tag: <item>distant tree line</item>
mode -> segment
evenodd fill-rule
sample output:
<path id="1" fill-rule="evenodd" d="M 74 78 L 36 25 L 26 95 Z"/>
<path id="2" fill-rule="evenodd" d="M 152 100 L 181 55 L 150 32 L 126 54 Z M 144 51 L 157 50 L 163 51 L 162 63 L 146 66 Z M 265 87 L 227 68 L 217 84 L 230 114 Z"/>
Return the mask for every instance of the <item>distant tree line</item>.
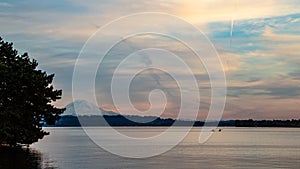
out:
<path id="1" fill-rule="evenodd" d="M 159 117 L 155 117 L 149 116 L 150 117 L 139 116 L 117 115 L 109 116 L 111 115 L 97 116 L 78 116 L 66 115 L 61 117 L 54 125 L 50 125 L 44 124 L 44 126 L 61 126 L 59 127 L 68 126 L 82 126 L 80 125 L 87 126 L 106 126 L 107 124 L 111 126 L 171 126 L 177 124 L 174 126 L 193 126 L 200 127 L 205 125 L 207 126 L 211 126 L 246 127 L 300 127 L 300 120 L 262 120 L 256 121 L 251 119 L 247 120 L 237 120 L 213 121 L 208 122 L 200 121 L 176 120 L 170 118 L 164 119 Z M 141 121 L 150 121 L 144 123 Z"/>
<path id="2" fill-rule="evenodd" d="M 237 127 L 300 127 L 300 119 L 298 120 L 292 119 L 294 120 L 258 120 L 260 121 L 256 120 L 251 119 L 247 120 L 236 120 L 235 125 Z"/>
<path id="3" fill-rule="evenodd" d="M 111 126 L 173 126 L 171 125 L 180 126 L 202 126 L 204 125 L 204 121 L 175 120 L 170 118 L 166 118 L 166 119 L 158 117 L 146 116 L 139 116 L 117 115 L 109 116 L 111 115 L 97 116 L 80 116 L 64 115 L 66 116 L 62 116 L 54 125 L 43 124 L 46 126 L 82 126 L 80 125 L 87 126 L 106 126 L 107 124 Z M 216 122 L 218 121 L 207 122 L 206 125 L 215 126 L 234 126 L 235 122 L 234 120 L 227 120 L 229 121 L 224 121 Z"/>

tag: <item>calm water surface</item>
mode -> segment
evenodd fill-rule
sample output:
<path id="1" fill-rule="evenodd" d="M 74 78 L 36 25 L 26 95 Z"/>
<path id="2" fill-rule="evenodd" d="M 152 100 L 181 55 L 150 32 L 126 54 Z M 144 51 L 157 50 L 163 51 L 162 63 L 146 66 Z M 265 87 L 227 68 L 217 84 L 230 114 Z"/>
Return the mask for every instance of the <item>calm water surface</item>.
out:
<path id="1" fill-rule="evenodd" d="M 144 159 L 135 159 L 123 158 L 109 153 L 95 145 L 85 134 L 81 128 L 46 128 L 51 134 L 36 144 L 32 145 L 30 149 L 22 151 L 21 150 L 9 151 L 1 150 L 0 159 L 0 168 L 3 169 L 26 169 L 109 169 L 138 169 L 143 168 L 148 169 L 155 169 L 159 168 L 168 169 L 176 169 L 221 168 L 293 168 L 297 169 L 300 168 L 300 128 L 222 128 L 222 132 L 215 132 L 211 138 L 204 144 L 198 144 L 199 128 L 194 128 L 188 135 L 183 142 L 171 150 L 161 155 L 155 157 Z M 149 135 L 154 135 L 158 132 L 165 130 L 165 128 L 147 127 L 149 128 L 119 128 L 120 131 L 128 135 L 140 136 Z"/>

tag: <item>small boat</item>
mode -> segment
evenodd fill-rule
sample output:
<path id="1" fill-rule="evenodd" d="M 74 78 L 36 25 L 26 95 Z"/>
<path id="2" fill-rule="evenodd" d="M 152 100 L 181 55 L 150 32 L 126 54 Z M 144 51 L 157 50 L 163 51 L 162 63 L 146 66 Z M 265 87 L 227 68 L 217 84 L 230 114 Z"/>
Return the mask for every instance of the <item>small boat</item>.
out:
<path id="1" fill-rule="evenodd" d="M 215 129 L 210 130 L 213 132 L 215 132 Z M 223 129 L 218 129 L 219 132 L 223 131 L 221 130 Z"/>

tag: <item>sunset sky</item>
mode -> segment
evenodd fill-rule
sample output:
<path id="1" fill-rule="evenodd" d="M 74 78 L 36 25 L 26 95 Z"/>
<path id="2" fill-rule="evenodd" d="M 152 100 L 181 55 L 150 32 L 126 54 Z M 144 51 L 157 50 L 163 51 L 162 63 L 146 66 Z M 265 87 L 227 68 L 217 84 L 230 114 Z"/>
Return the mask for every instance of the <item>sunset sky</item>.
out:
<path id="1" fill-rule="evenodd" d="M 177 16 L 194 25 L 204 33 L 214 45 L 221 59 L 226 76 L 227 86 L 227 99 L 223 119 L 287 119 L 300 118 L 300 2 L 296 0 L 199 0 L 177 0 L 173 1 L 157 0 L 150 1 L 100 0 L 50 0 L 46 1 L 30 0 L 23 1 L 11 0 L 0 0 L 0 36 L 6 41 L 14 42 L 14 46 L 20 52 L 28 52 L 30 56 L 38 61 L 39 68 L 55 75 L 54 84 L 56 88 L 63 90 L 63 98 L 54 104 L 59 107 L 63 107 L 72 101 L 72 76 L 75 62 L 83 46 L 90 36 L 102 26 L 117 18 L 134 13 L 143 12 L 160 12 Z M 113 64 L 120 52 L 130 54 L 129 46 L 139 49 L 149 45 L 149 40 L 157 42 L 151 47 L 174 49 L 174 45 L 188 57 L 188 52 L 176 44 L 162 38 L 146 36 L 141 36 L 130 40 L 126 43 L 120 45 L 108 57 L 107 63 Z M 148 109 L 147 93 L 142 93 L 153 88 L 148 85 L 155 81 L 157 76 L 164 80 L 161 85 L 168 85 L 172 80 L 158 72 L 151 72 L 152 75 L 143 80 L 137 82 L 138 86 L 134 88 L 131 98 L 137 109 L 144 110 Z M 106 100 L 109 89 L 101 84 L 106 77 L 102 74 L 96 80 L 96 95 L 100 98 L 98 104 L 105 109 L 116 111 L 110 99 Z M 169 99 L 167 112 L 163 116 L 174 117 L 174 109 L 178 108 L 177 91 L 172 91 L 172 85 L 159 88 L 168 88 L 166 92 Z M 204 118 L 210 102 L 208 93 L 204 91 L 202 103 L 203 107 L 200 106 L 199 119 Z M 202 88 L 209 86 L 209 80 L 203 75 L 200 84 L 208 84 Z M 110 70 L 108 64 L 104 64 L 103 70 Z M 199 65 L 199 76 L 204 66 Z M 147 21 L 138 20 L 141 25 Z M 131 28 L 124 25 L 123 29 Z M 117 30 L 111 30 L 111 35 Z M 188 111 L 185 118 L 189 118 Z"/>

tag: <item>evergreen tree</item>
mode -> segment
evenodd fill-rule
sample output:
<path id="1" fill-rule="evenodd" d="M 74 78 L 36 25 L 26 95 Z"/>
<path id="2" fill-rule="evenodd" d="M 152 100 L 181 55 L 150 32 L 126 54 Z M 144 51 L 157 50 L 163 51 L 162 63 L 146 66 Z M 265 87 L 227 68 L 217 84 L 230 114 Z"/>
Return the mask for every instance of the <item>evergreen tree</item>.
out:
<path id="1" fill-rule="evenodd" d="M 13 146 L 25 144 L 29 145 L 41 139 L 49 133 L 42 130 L 42 123 L 43 121 L 49 124 L 52 124 L 60 118 L 60 114 L 63 113 L 64 109 L 60 109 L 53 106 L 51 103 L 61 98 L 62 92 L 61 90 L 55 90 L 52 85 L 54 74 L 49 75 L 45 72 L 37 69 L 38 64 L 36 60 L 30 59 L 27 53 L 19 55 L 17 50 L 13 49 L 13 44 L 3 41 L 0 36 L 0 145 L 5 145 Z"/>

